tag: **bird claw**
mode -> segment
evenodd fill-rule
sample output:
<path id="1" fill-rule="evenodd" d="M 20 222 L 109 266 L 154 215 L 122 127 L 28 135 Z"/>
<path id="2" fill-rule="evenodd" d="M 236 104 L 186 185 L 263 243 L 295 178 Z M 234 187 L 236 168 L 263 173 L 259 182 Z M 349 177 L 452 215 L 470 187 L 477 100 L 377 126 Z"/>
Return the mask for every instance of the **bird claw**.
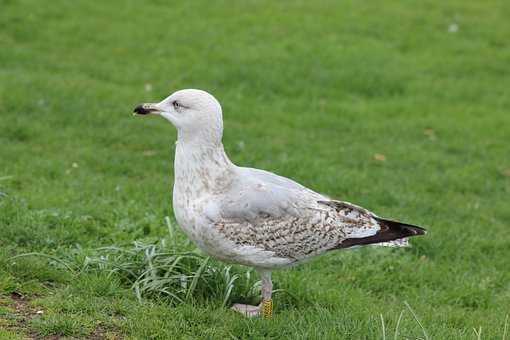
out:
<path id="1" fill-rule="evenodd" d="M 230 308 L 233 310 L 238 312 L 247 317 L 254 317 L 260 315 L 261 310 L 261 306 L 257 306 L 242 304 L 235 304 Z"/>
<path id="2" fill-rule="evenodd" d="M 267 318 L 272 318 L 272 299 L 267 300 L 263 300 L 260 305 L 256 306 L 243 304 L 234 304 L 231 309 L 240 313 L 247 317 L 253 317 L 261 315 Z"/>

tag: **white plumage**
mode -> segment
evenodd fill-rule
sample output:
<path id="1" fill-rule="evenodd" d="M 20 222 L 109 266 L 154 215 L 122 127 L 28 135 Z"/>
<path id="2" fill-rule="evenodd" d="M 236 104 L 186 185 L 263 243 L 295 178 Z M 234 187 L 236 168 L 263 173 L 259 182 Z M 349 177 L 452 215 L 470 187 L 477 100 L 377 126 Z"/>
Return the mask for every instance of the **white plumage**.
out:
<path id="1" fill-rule="evenodd" d="M 266 171 L 236 166 L 229 159 L 224 150 L 222 143 L 223 124 L 221 106 L 215 98 L 206 92 L 198 90 L 180 90 L 159 103 L 139 105 L 134 111 L 140 114 L 154 113 L 161 115 L 175 125 L 178 131 L 178 138 L 175 157 L 175 179 L 173 193 L 173 204 L 175 216 L 180 226 L 199 248 L 210 255 L 221 260 L 255 267 L 261 273 L 263 302 L 260 306 L 235 305 L 233 308 L 247 315 L 257 315 L 264 304 L 271 300 L 271 270 L 295 264 L 329 250 L 367 244 L 406 245 L 405 237 L 422 234 L 424 230 L 419 227 L 383 219 L 368 211 L 351 203 L 332 200 L 291 180 Z"/>

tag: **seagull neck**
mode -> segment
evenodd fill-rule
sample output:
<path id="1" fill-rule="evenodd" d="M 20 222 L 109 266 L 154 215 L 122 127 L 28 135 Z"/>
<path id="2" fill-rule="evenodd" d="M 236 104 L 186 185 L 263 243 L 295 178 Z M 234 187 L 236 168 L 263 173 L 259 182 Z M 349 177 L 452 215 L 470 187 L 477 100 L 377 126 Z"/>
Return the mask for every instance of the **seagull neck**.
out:
<path id="1" fill-rule="evenodd" d="M 183 141 L 177 140 L 174 166 L 175 176 L 175 186 L 183 190 L 193 187 L 198 194 L 206 190 L 217 190 L 226 185 L 235 167 L 226 154 L 222 142 L 201 144 L 189 141 Z"/>

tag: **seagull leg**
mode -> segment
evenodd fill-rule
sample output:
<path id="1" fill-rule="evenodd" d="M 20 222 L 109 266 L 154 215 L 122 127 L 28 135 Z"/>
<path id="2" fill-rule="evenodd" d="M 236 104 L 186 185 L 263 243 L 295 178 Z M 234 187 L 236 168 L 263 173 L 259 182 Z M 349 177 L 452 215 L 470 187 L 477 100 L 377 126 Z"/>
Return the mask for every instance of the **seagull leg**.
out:
<path id="1" fill-rule="evenodd" d="M 261 287 L 262 295 L 262 300 L 260 305 L 261 311 L 263 316 L 268 318 L 272 317 L 272 309 L 273 305 L 272 300 L 272 288 L 271 271 L 260 271 L 262 282 L 262 289 Z"/>
<path id="2" fill-rule="evenodd" d="M 261 292 L 262 290 L 262 299 L 261 303 L 257 306 L 242 304 L 235 304 L 230 308 L 242 314 L 247 317 L 252 317 L 257 316 L 261 314 L 265 317 L 272 317 L 272 301 L 271 297 L 272 293 L 271 271 L 258 271 L 261 277 L 262 283 Z"/>

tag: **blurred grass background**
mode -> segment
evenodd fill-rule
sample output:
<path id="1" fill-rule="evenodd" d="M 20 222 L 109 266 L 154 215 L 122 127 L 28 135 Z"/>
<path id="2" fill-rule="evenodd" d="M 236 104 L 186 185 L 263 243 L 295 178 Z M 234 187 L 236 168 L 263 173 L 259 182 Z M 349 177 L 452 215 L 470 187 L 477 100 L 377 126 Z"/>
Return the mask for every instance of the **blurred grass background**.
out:
<path id="1" fill-rule="evenodd" d="M 219 2 L 115 1 L 101 2 L 73 1 L 0 0 L 0 271 L 0 336 L 7 338 L 70 336 L 81 338 L 301 338 L 374 339 L 382 337 L 381 314 L 388 338 L 392 336 L 401 311 L 400 338 L 425 337 L 403 302 L 407 301 L 422 322 L 428 336 L 435 339 L 502 338 L 510 312 L 509 229 L 510 157 L 510 29 L 508 1 L 395 1 L 373 2 L 343 1 L 265 1 Z M 43 257 L 11 258 L 27 252 L 38 252 L 61 258 L 80 257 L 102 246 L 127 246 L 136 241 L 158 244 L 167 234 L 164 216 L 172 216 L 171 195 L 175 130 L 163 120 L 131 117 L 132 108 L 139 102 L 157 101 L 180 88 L 201 88 L 215 95 L 222 103 L 225 121 L 224 144 L 234 163 L 271 170 L 333 197 L 357 203 L 380 214 L 427 226 L 429 235 L 415 240 L 410 250 L 367 249 L 331 253 L 305 265 L 274 274 L 276 286 L 294 295 L 278 294 L 275 299 L 276 317 L 272 320 L 246 320 L 222 307 L 220 298 L 213 298 L 175 305 L 163 299 L 146 298 L 141 305 L 119 277 L 99 272 L 74 274 Z"/>

